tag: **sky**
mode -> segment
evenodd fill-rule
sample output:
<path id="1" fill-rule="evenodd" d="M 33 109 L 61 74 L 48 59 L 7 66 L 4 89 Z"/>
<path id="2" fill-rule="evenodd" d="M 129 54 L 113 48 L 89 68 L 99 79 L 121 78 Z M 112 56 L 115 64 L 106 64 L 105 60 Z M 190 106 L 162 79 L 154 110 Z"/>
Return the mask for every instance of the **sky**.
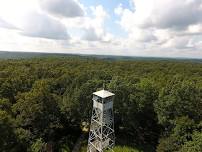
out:
<path id="1" fill-rule="evenodd" d="M 107 55 L 142 56 L 153 57 L 174 57 L 197 58 L 202 58 L 202 0 L 0 0 L 0 50 L 5 51 L 41 52 L 60 53 L 71 53 Z"/>

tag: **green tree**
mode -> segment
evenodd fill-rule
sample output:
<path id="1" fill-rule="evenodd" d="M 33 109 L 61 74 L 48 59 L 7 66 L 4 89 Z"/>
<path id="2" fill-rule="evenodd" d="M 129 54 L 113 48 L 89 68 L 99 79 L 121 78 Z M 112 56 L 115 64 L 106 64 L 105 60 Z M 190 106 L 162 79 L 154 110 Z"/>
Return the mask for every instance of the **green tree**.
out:
<path id="1" fill-rule="evenodd" d="M 11 117 L 6 111 L 0 110 L 0 135 L 1 133 L 0 138 L 0 151 L 5 152 L 9 151 L 12 152 L 16 151 L 18 150 L 18 146 L 19 146 L 17 142 L 17 139 L 14 131 L 15 128 L 13 119 Z"/>
<path id="2" fill-rule="evenodd" d="M 175 80 L 170 81 L 167 86 L 160 91 L 158 100 L 156 100 L 155 105 L 155 111 L 157 112 L 158 116 L 159 123 L 160 123 L 165 126 L 170 124 L 176 117 L 187 116 L 197 121 L 201 119 L 202 115 L 202 97 L 201 90 L 197 85 L 195 82 L 189 81 L 185 81 L 177 79 L 173 79 Z"/>
<path id="3" fill-rule="evenodd" d="M 202 150 L 202 132 L 194 132 L 194 134 L 192 136 L 192 140 L 185 142 L 185 143 L 182 147 L 179 152 L 201 152 Z"/>
<path id="4" fill-rule="evenodd" d="M 45 146 L 45 144 L 42 139 L 43 138 L 40 138 L 36 140 L 31 146 L 29 151 L 32 152 L 42 152 L 45 150 L 43 150 Z"/>
<path id="5" fill-rule="evenodd" d="M 170 152 L 179 151 L 184 143 L 185 143 L 192 140 L 192 134 L 195 129 L 196 129 L 196 125 L 193 120 L 192 120 L 187 117 L 180 117 L 175 119 L 173 126 L 174 124 L 173 130 L 172 128 L 171 132 L 168 132 L 168 136 L 160 139 L 160 143 L 157 148 L 157 152 Z"/>
<path id="6" fill-rule="evenodd" d="M 31 91 L 29 92 L 20 94 L 18 97 L 17 103 L 13 105 L 13 112 L 15 113 L 16 117 L 17 124 L 24 129 L 27 129 L 31 131 L 35 136 L 39 138 L 42 137 L 51 140 L 54 136 L 55 132 L 54 130 L 58 128 L 62 127 L 60 123 L 60 114 L 59 110 L 58 103 L 60 99 L 58 98 L 53 94 L 51 92 L 50 80 L 39 80 L 41 81 L 36 81 Z"/>

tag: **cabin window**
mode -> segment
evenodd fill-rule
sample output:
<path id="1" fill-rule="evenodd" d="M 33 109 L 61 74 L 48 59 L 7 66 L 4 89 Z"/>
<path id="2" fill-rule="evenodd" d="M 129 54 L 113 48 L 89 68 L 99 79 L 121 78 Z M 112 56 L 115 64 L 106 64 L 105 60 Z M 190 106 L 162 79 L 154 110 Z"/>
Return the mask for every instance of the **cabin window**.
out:
<path id="1" fill-rule="evenodd" d="M 108 97 L 104 99 L 104 103 L 108 103 L 108 102 L 112 101 L 112 97 Z"/>
<path id="2" fill-rule="evenodd" d="M 98 96 L 94 95 L 93 98 L 93 100 L 98 101 L 96 102 L 102 103 L 102 98 Z"/>

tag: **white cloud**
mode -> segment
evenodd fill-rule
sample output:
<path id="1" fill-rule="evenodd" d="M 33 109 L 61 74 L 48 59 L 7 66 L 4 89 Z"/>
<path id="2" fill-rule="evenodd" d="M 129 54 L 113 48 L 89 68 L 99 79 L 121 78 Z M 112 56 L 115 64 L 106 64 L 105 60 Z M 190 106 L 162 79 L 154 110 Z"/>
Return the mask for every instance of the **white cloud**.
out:
<path id="1" fill-rule="evenodd" d="M 42 12 L 40 12 L 40 8 L 37 0 L 28 0 L 30 1 L 24 0 L 16 1 L 8 0 L 6 1 L 0 0 L 0 18 L 4 18 L 4 21 L 1 21 L 1 25 L 8 28 L 14 27 L 19 31 L 18 33 L 26 36 L 38 38 L 54 39 L 58 40 L 59 39 L 67 39 L 69 38 L 66 27 L 58 20 L 57 20 Z"/>
<path id="2" fill-rule="evenodd" d="M 105 22 L 106 20 L 109 16 L 102 6 L 100 5 L 99 5 L 95 7 L 91 7 L 91 9 L 93 16 L 92 18 L 87 18 L 85 19 L 89 21 L 84 22 L 83 28 L 84 32 L 83 39 L 89 41 L 110 41 L 113 36 L 105 30 Z"/>
<path id="3" fill-rule="evenodd" d="M 202 34 L 202 23 L 200 24 L 196 24 L 188 26 L 188 33 L 193 34 Z"/>
<path id="4" fill-rule="evenodd" d="M 120 4 L 114 9 L 114 13 L 121 17 L 118 22 L 123 29 L 128 33 L 128 38 L 125 40 L 128 45 L 127 46 L 130 50 L 134 50 L 141 49 L 143 55 L 146 51 L 149 54 L 155 54 L 153 50 L 158 50 L 159 56 L 168 56 L 167 50 L 175 50 L 169 55 L 174 56 L 178 56 L 183 54 L 176 50 L 181 50 L 186 57 L 186 52 L 183 50 L 200 50 L 199 45 L 195 45 L 201 40 L 196 38 L 196 37 L 202 34 L 202 0 L 154 0 L 132 0 L 134 9 L 125 8 Z"/>
<path id="5" fill-rule="evenodd" d="M 90 41 L 100 41 L 101 39 L 101 37 L 96 33 L 95 29 L 91 27 L 92 28 L 84 29 L 84 34 L 82 38 L 85 40 Z"/>
<path id="6" fill-rule="evenodd" d="M 64 40 L 58 40 L 39 38 L 27 37 L 19 34 L 19 32 L 17 31 L 6 29 L 0 29 L 0 50 L 9 51 L 32 51 L 41 52 L 39 51 L 46 52 L 55 52 L 55 50 L 65 51 L 64 50 L 64 49 L 61 45 L 60 46 L 61 42 L 68 44 L 68 42 Z"/>
<path id="7" fill-rule="evenodd" d="M 26 22 L 22 25 L 22 34 L 23 34 L 27 36 L 44 38 L 60 40 L 60 39 L 63 40 L 70 38 L 69 37 L 66 30 L 66 27 L 61 23 L 57 20 L 51 18 L 46 15 L 34 12 L 35 13 L 31 13 L 27 14 L 26 19 L 25 17 Z"/>
<path id="8" fill-rule="evenodd" d="M 82 16 L 84 15 L 84 11 L 81 4 L 78 1 L 74 0 L 39 0 L 39 2 L 42 8 L 43 9 L 48 12 L 57 16 L 62 17 L 75 17 Z"/>
<path id="9" fill-rule="evenodd" d="M 162 45 L 162 47 L 167 48 L 183 49 L 189 48 L 191 46 L 188 46 L 189 41 L 189 37 L 181 37 L 180 39 L 176 37 L 174 38 L 169 40 L 165 43 Z"/>
<path id="10" fill-rule="evenodd" d="M 102 2 L 97 6 L 85 6 L 78 0 L 20 0 L 16 1 L 10 0 L 0 0 L 0 49 L 4 50 L 45 51 L 53 50 L 62 52 L 75 53 L 82 53 L 127 55 L 146 56 L 165 56 L 202 57 L 202 0 L 130 0 L 131 6 L 126 8 L 121 4 L 114 8 L 114 12 L 119 18 L 118 22 L 114 17 L 114 14 L 109 14 L 111 10 L 102 6 Z M 120 27 L 109 27 L 111 25 Z M 113 31 L 112 35 L 109 30 Z"/>
<path id="11" fill-rule="evenodd" d="M 124 9 L 123 8 L 122 4 L 121 3 L 114 9 L 114 13 L 118 15 L 121 15 L 122 14 Z"/>
<path id="12" fill-rule="evenodd" d="M 202 21 L 202 10 L 199 5 L 202 5 L 202 1 L 200 0 L 177 0 L 179 1 L 173 0 L 149 0 L 151 1 L 143 0 L 133 0 L 134 7 L 135 9 L 131 11 L 132 10 L 127 9 L 123 9 L 121 5 L 120 5 L 115 9 L 115 13 L 118 14 L 122 14 L 123 17 L 121 21 L 121 25 L 125 27 L 127 29 L 134 25 L 139 27 L 142 28 L 154 27 L 159 28 L 179 28 L 181 29 L 190 25 L 195 24 L 196 24 Z M 129 25 L 124 25 L 124 24 L 127 20 L 128 21 Z M 128 17 L 128 20 L 125 18 Z"/>
<path id="13" fill-rule="evenodd" d="M 4 28 L 13 29 L 18 29 L 13 25 L 11 24 L 4 20 L 5 19 L 0 18 L 0 28 Z"/>
<path id="14" fill-rule="evenodd" d="M 89 12 L 83 12 L 83 14 L 75 13 L 76 9 L 72 12 L 57 12 L 42 9 L 44 6 L 37 0 L 30 0 L 29 2 L 26 0 L 22 0 L 18 2 L 10 0 L 6 1 L 0 0 L 0 17 L 6 18 L 5 22 L 1 22 L 4 27 L 6 22 L 12 24 L 20 30 L 14 32 L 7 30 L 0 30 L 0 50 L 23 51 L 48 51 L 52 50 L 65 52 L 78 53 L 98 53 L 98 50 L 104 51 L 103 47 L 108 46 L 107 48 L 109 48 L 110 43 L 109 43 L 113 36 L 105 30 L 105 21 L 109 16 L 105 10 L 101 5 L 88 7 Z M 77 1 L 72 1 L 80 7 L 84 11 L 83 6 Z M 54 1 L 46 1 L 48 7 L 52 6 Z M 70 9 L 71 5 L 68 5 L 65 9 Z M 8 8 L 13 9 L 10 12 Z M 104 44 L 103 42 L 108 42 L 108 44 Z M 90 50 L 92 52 L 85 52 Z M 9 5 L 12 3 L 14 5 Z M 67 4 L 66 2 L 63 3 Z M 71 36 L 70 38 L 69 33 Z"/>
<path id="15" fill-rule="evenodd" d="M 186 0 L 188 1 L 180 0 L 177 1 L 173 0 L 166 0 L 162 1 L 158 0 L 155 0 L 156 4 L 158 3 L 158 8 L 155 4 L 155 7 L 154 7 L 150 17 L 150 24 L 148 21 L 148 26 L 154 26 L 160 28 L 172 28 L 181 29 L 185 28 L 190 25 L 195 24 L 196 24 L 202 21 L 202 15 L 198 15 L 201 14 L 202 14 L 202 9 L 200 9 L 200 4 L 202 4 L 202 1 L 200 0 Z"/>

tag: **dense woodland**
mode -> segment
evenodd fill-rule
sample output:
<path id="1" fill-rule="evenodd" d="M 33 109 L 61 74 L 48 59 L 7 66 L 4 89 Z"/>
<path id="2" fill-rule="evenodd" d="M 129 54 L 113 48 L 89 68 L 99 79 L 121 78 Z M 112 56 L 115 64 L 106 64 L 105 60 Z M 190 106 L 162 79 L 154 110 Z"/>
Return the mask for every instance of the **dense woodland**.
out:
<path id="1" fill-rule="evenodd" d="M 114 152 L 151 152 L 155 151 L 160 152 L 202 152 L 202 64 L 200 63 L 185 61 L 157 61 L 153 60 L 133 61 L 114 61 L 91 58 L 67 57 L 53 57 L 47 58 L 0 60 L 0 152 L 24 152 L 22 151 L 34 152 L 47 151 L 51 149 L 57 152 L 70 152 L 74 146 L 77 139 L 83 134 L 85 135 L 82 147 L 80 151 L 86 151 L 88 133 L 82 132 L 82 123 L 90 121 L 92 106 L 92 93 L 102 88 L 103 82 L 106 82 L 106 88 L 116 94 L 114 101 L 116 144 Z"/>

